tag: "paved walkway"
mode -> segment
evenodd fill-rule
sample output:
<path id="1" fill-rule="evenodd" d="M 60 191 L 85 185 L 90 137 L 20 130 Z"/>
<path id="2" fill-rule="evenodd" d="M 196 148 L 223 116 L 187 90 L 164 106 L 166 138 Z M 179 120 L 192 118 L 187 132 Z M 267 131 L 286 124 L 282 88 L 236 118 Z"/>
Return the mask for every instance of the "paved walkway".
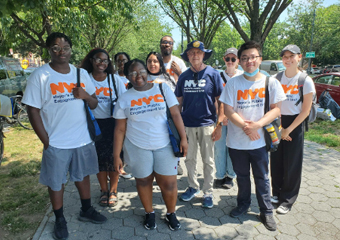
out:
<path id="1" fill-rule="evenodd" d="M 112 209 L 100 207 L 97 203 L 100 194 L 99 185 L 95 176 L 91 176 L 92 200 L 96 209 L 101 211 L 109 219 L 105 224 L 99 225 L 77 221 L 80 205 L 78 193 L 73 183 L 66 184 L 64 210 L 70 235 L 69 240 L 98 239 L 102 240 L 115 239 L 175 239 L 179 240 L 186 239 L 302 239 L 310 240 L 315 239 L 321 240 L 340 239 L 340 153 L 326 148 L 313 142 L 305 142 L 305 151 L 302 184 L 300 194 L 290 213 L 283 215 L 274 214 L 278 227 L 277 231 L 269 232 L 257 218 L 259 212 L 253 185 L 251 212 L 238 218 L 230 218 L 229 213 L 236 204 L 237 186 L 230 190 L 218 189 L 214 190 L 214 208 L 204 210 L 201 206 L 200 197 L 194 199 L 190 202 L 177 202 L 177 214 L 182 226 L 182 230 L 171 232 L 163 220 L 166 210 L 158 187 L 155 183 L 153 201 L 156 214 L 157 230 L 149 231 L 143 227 L 144 211 L 136 192 L 134 179 L 120 179 L 119 186 L 119 204 Z M 54 223 L 54 216 L 50 207 L 32 240 L 41 240 L 52 239 L 52 234 Z M 178 176 L 178 184 L 179 194 L 187 188 L 187 175 Z M 199 178 L 202 185 L 202 164 L 200 160 Z"/>

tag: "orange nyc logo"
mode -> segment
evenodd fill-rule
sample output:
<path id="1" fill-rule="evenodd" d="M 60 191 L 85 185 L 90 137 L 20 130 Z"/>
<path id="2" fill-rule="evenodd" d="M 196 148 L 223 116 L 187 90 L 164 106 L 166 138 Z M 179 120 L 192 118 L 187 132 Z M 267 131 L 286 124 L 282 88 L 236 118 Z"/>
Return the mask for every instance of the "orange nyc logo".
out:
<path id="1" fill-rule="evenodd" d="M 290 90 L 290 94 L 294 95 L 299 93 L 298 86 L 299 85 L 289 85 L 291 86 L 284 85 L 282 84 L 283 89 L 286 95 Z"/>
<path id="2" fill-rule="evenodd" d="M 103 92 L 103 95 L 106 96 L 110 96 L 110 91 L 111 91 L 113 90 L 107 87 L 103 88 L 105 87 L 100 87 L 99 90 L 96 86 L 96 92 L 95 92 L 97 96 L 102 92 Z"/>
<path id="3" fill-rule="evenodd" d="M 167 73 L 169 73 L 170 76 L 174 76 L 175 74 L 173 70 L 171 69 L 166 69 Z"/>
<path id="4" fill-rule="evenodd" d="M 142 106 L 143 102 L 145 102 L 147 106 L 148 105 L 149 105 L 152 100 L 154 100 L 154 102 L 164 102 L 163 96 L 161 94 L 157 94 L 153 96 L 150 96 L 147 98 L 144 97 L 137 100 L 131 100 L 131 107 L 134 107 L 135 105 L 140 106 Z"/>
<path id="5" fill-rule="evenodd" d="M 265 88 L 258 88 L 260 89 L 255 89 L 253 92 L 251 89 L 242 91 L 243 90 L 238 90 L 237 94 L 237 98 L 238 102 L 242 97 L 244 100 L 248 100 L 248 96 L 250 96 L 251 99 L 255 99 L 255 98 L 257 94 L 259 98 L 264 98 L 265 96 Z"/>
<path id="6" fill-rule="evenodd" d="M 58 84 L 52 83 L 50 85 L 51 91 L 53 96 L 57 94 L 57 91 L 61 93 L 64 93 L 66 88 L 68 93 L 71 93 L 73 88 L 77 87 L 75 83 L 70 83 L 70 84 L 63 82 L 59 82 Z M 85 88 L 85 84 L 83 83 L 81 83 L 81 87 Z"/>

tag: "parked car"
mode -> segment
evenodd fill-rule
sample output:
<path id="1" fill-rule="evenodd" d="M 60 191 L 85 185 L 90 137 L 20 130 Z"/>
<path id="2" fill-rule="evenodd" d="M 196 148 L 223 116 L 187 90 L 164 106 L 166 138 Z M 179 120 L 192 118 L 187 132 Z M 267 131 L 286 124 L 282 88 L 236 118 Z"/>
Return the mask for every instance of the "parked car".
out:
<path id="1" fill-rule="evenodd" d="M 338 72 L 340 71 L 340 65 L 329 65 L 331 66 L 327 66 L 324 68 L 322 73 Z"/>
<path id="2" fill-rule="evenodd" d="M 313 79 L 315 86 L 318 100 L 323 90 L 328 90 L 332 98 L 340 105 L 340 72 L 332 72 L 334 73 L 329 73 L 320 75 L 313 78 Z"/>
<path id="3" fill-rule="evenodd" d="M 279 72 L 284 71 L 286 69 L 281 60 L 265 60 L 264 62 L 263 60 L 260 66 L 260 70 L 262 70 L 266 71 L 269 75 L 273 75 L 278 73 Z"/>
<path id="4" fill-rule="evenodd" d="M 314 67 L 311 69 L 311 74 L 321 74 L 321 72 L 322 74 L 321 69 Z"/>
<path id="5" fill-rule="evenodd" d="M 0 94 L 2 94 L 9 97 L 16 95 L 23 95 L 23 93 L 26 87 L 27 81 L 26 76 L 24 72 L 18 59 L 9 58 L 5 57 L 0 57 Z"/>

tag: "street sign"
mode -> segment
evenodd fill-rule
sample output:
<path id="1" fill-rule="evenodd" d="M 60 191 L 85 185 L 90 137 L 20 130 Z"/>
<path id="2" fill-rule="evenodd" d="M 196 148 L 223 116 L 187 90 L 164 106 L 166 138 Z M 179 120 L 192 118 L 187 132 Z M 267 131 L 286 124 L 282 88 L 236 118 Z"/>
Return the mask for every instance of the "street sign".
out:
<path id="1" fill-rule="evenodd" d="M 29 65 L 29 61 L 27 59 L 23 59 L 21 62 L 21 65 L 23 69 L 27 69 Z"/>
<path id="2" fill-rule="evenodd" d="M 306 58 L 315 58 L 315 52 L 306 52 Z"/>

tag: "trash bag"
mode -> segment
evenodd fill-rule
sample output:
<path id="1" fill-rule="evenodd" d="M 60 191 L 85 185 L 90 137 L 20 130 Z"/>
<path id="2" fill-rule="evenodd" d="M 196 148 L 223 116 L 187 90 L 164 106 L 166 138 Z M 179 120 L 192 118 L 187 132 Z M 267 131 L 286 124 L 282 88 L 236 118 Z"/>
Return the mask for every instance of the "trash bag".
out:
<path id="1" fill-rule="evenodd" d="M 324 90 L 321 94 L 319 98 L 319 103 L 320 107 L 327 109 L 330 109 L 332 113 L 335 118 L 340 119 L 340 106 L 336 103 L 327 90 Z"/>

